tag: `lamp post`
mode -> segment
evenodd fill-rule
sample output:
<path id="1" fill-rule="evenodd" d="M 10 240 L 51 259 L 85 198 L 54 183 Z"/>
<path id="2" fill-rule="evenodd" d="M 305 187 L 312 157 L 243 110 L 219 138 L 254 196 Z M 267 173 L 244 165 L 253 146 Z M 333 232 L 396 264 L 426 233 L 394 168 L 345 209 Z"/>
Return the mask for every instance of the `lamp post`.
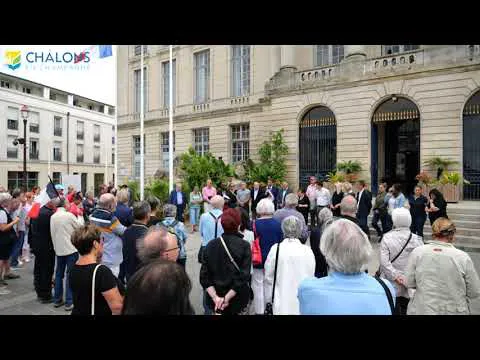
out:
<path id="1" fill-rule="evenodd" d="M 26 192 L 28 190 L 27 187 L 27 151 L 26 153 L 27 145 L 27 136 L 26 138 L 27 130 L 27 120 L 29 115 L 29 111 L 27 105 L 23 105 L 21 109 L 21 115 L 23 119 L 24 129 L 24 134 L 23 141 L 24 139 L 23 156 L 23 186 Z"/>

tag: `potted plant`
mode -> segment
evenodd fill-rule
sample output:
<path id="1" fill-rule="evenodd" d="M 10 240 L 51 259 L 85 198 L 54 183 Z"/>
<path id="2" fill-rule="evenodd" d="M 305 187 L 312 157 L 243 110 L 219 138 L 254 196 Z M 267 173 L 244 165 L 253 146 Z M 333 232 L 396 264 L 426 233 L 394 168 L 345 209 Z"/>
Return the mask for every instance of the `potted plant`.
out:
<path id="1" fill-rule="evenodd" d="M 352 183 L 356 182 L 359 178 L 359 174 L 362 170 L 362 166 L 360 162 L 351 160 L 347 161 L 339 162 L 337 166 L 337 171 L 344 173 L 345 175 L 344 181 L 348 181 L 348 182 Z"/>
<path id="2" fill-rule="evenodd" d="M 423 170 L 416 178 L 419 182 L 423 189 L 424 194 L 427 195 L 432 189 L 436 188 L 442 193 L 444 197 L 447 202 L 457 202 L 460 200 L 461 184 L 470 184 L 467 180 L 463 179 L 461 175 L 457 172 L 442 171 L 442 175 L 439 180 L 433 180 L 431 176 Z"/>
<path id="3" fill-rule="evenodd" d="M 455 161 L 450 159 L 439 157 L 434 157 L 430 159 L 429 159 L 424 162 L 424 165 L 429 166 L 436 169 L 437 171 L 437 180 L 440 180 L 441 177 L 443 172 L 448 169 L 449 166 L 452 165 L 458 164 L 458 161 Z"/>

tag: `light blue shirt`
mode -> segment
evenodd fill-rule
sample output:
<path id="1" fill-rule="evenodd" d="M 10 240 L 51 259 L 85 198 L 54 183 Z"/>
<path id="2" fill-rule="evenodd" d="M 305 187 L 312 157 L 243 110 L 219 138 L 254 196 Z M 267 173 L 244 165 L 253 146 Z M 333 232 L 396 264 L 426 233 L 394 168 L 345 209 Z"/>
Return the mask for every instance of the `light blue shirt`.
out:
<path id="1" fill-rule="evenodd" d="M 206 246 L 211 240 L 215 239 L 215 221 L 208 211 L 207 213 L 202 214 L 200 218 L 199 229 L 202 239 L 202 246 Z M 219 218 L 217 228 L 217 238 L 223 234 L 224 232 L 223 228 L 221 224 L 221 220 Z M 222 215 L 223 211 L 219 209 L 214 209 L 210 212 L 217 218 Z"/>
<path id="2" fill-rule="evenodd" d="M 298 292 L 298 297 L 300 305 L 300 315 L 391 315 L 391 312 L 387 296 L 383 288 L 376 279 L 363 272 L 362 273 L 349 275 L 336 272 L 331 272 L 327 277 L 319 278 L 314 277 L 306 279 L 301 283 Z M 382 278 L 390 290 L 395 303 L 395 291 L 393 286 L 389 281 Z"/>
<path id="3" fill-rule="evenodd" d="M 183 197 L 181 192 L 176 192 L 177 196 L 177 205 L 182 205 L 183 203 Z"/>

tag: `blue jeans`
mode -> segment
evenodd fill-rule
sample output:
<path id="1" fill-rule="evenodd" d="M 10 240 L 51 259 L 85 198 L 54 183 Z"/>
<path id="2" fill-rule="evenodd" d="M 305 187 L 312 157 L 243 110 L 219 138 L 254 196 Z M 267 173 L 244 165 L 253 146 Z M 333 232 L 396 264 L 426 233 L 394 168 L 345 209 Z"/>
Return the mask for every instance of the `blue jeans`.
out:
<path id="1" fill-rule="evenodd" d="M 14 243 L 11 254 L 10 261 L 10 265 L 14 267 L 18 266 L 18 259 L 21 254 L 22 249 L 24 242 L 25 231 L 20 231 L 19 234 L 17 241 Z"/>
<path id="2" fill-rule="evenodd" d="M 190 212 L 189 210 L 190 218 L 190 224 L 193 225 L 197 225 L 199 222 L 200 211 L 200 207 L 190 207 Z"/>
<path id="3" fill-rule="evenodd" d="M 73 304 L 73 300 L 72 293 L 71 289 L 69 285 L 69 274 L 74 265 L 78 259 L 78 253 L 72 253 L 74 254 L 63 256 L 56 256 L 57 262 L 55 278 L 54 299 L 55 304 L 61 302 L 63 298 L 63 279 L 66 271 L 66 285 L 65 283 L 66 291 L 66 298 L 65 303 L 67 306 Z"/>

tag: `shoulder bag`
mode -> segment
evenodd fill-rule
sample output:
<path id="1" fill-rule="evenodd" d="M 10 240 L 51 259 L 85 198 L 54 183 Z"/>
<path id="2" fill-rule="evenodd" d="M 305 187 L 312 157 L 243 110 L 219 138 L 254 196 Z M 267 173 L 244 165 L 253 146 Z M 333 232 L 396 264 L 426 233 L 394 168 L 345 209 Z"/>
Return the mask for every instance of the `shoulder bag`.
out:
<path id="1" fill-rule="evenodd" d="M 264 315 L 273 315 L 273 308 L 275 292 L 277 274 L 278 262 L 279 251 L 280 245 L 280 241 L 277 245 L 277 249 L 276 253 L 275 262 L 274 279 L 272 293 L 272 301 L 266 304 Z"/>
<path id="2" fill-rule="evenodd" d="M 392 295 L 389 288 L 388 287 L 385 283 L 379 276 L 375 276 L 375 278 L 380 284 L 383 288 L 386 294 L 392 315 L 394 315 L 394 304 Z"/>
<path id="3" fill-rule="evenodd" d="M 233 258 L 227 247 L 225 242 L 222 236 L 220 236 L 220 238 L 222 245 L 224 248 L 231 262 L 237 270 L 237 271 L 241 273 L 241 270 Z M 250 300 L 253 300 L 253 292 L 250 285 L 248 283 L 249 289 Z"/>
<path id="4" fill-rule="evenodd" d="M 406 242 L 403 247 L 402 247 L 400 251 L 390 262 L 393 263 L 402 253 L 410 241 L 412 237 L 412 232 L 410 232 L 410 234 Z M 375 276 L 380 277 L 380 266 L 379 268 L 375 274 Z"/>
<path id="5" fill-rule="evenodd" d="M 91 314 L 92 316 L 95 315 L 95 286 L 96 274 L 98 269 L 101 265 L 102 264 L 97 264 L 94 270 L 92 280 L 92 293 L 91 310 Z"/>
<path id="6" fill-rule="evenodd" d="M 254 220 L 253 225 L 253 230 L 255 237 L 251 247 L 252 257 L 252 263 L 255 267 L 256 266 L 262 265 L 262 256 L 259 237 L 256 231 L 256 223 Z"/>

